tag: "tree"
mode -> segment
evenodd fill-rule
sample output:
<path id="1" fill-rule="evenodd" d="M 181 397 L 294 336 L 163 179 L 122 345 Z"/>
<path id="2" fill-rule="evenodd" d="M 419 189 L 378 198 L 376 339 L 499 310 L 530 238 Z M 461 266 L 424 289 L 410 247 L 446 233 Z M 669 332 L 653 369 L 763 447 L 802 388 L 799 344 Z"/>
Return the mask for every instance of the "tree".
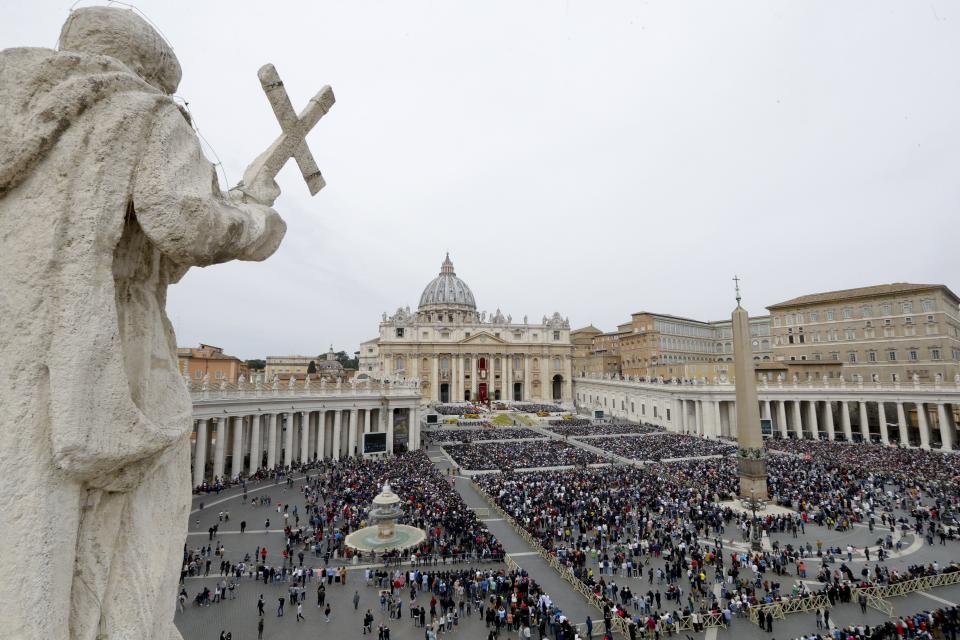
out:
<path id="1" fill-rule="evenodd" d="M 317 369 L 315 361 L 311 360 L 308 365 L 307 369 L 307 373 L 310 374 L 316 374 L 317 370 Z"/>
<path id="2" fill-rule="evenodd" d="M 249 369 L 254 370 L 260 370 L 265 369 L 266 364 L 265 360 L 259 359 L 253 359 L 249 360 L 246 360 L 245 363 Z"/>
<path id="3" fill-rule="evenodd" d="M 341 350 L 336 353 L 336 359 L 344 368 L 358 370 L 358 359 L 354 358 L 349 358 L 346 352 Z"/>

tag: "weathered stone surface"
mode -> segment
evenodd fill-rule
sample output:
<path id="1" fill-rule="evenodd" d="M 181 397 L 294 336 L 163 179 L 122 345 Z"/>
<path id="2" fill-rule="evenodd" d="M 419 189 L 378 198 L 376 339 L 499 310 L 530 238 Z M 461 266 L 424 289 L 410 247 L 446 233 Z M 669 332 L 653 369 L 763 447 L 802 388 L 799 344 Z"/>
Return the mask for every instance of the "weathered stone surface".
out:
<path id="1" fill-rule="evenodd" d="M 5 366 L 0 395 L 0 535 L 10 567 L 0 578 L 0 635 L 12 638 L 76 639 L 109 638 L 157 639 L 180 638 L 172 623 L 190 497 L 189 442 L 191 403 L 177 369 L 174 334 L 164 312 L 167 285 L 178 281 L 190 266 L 203 266 L 234 259 L 263 260 L 277 249 L 286 227 L 270 206 L 278 191 L 273 183 L 258 186 L 257 193 L 270 195 L 258 203 L 238 192 L 222 193 L 186 117 L 171 98 L 181 72 L 172 50 L 144 20 L 128 10 L 99 7 L 74 11 L 64 27 L 58 50 L 25 48 L 0 51 L 0 358 Z"/>

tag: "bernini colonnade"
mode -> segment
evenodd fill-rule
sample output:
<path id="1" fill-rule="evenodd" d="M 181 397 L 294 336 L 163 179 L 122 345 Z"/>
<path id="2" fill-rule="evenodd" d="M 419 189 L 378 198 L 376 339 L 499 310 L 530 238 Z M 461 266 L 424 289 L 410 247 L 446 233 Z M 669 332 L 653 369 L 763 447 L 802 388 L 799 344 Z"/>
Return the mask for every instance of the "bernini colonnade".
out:
<path id="1" fill-rule="evenodd" d="M 792 383 L 761 381 L 758 385 L 761 419 L 771 420 L 772 434 L 782 438 L 794 438 L 866 441 L 954 452 L 958 446 L 957 415 L 960 410 L 960 382 L 932 384 L 909 383 L 883 384 L 870 382 Z M 735 438 L 737 434 L 734 385 L 730 383 L 708 384 L 670 384 L 643 382 L 634 379 L 594 375 L 574 379 L 574 392 L 577 408 L 584 412 L 603 410 L 605 415 L 660 425 L 670 431 L 704 436 Z"/>
<path id="2" fill-rule="evenodd" d="M 241 382 L 214 390 L 196 385 L 192 388 L 194 428 L 192 454 L 194 487 L 208 480 L 248 476 L 263 468 L 286 467 L 319 459 L 337 459 L 362 455 L 363 435 L 369 433 L 386 433 L 386 454 L 392 454 L 395 442 L 413 450 L 420 447 L 420 390 L 414 382 L 371 382 L 332 384 L 302 381 L 290 386 L 275 383 L 269 387 Z"/>

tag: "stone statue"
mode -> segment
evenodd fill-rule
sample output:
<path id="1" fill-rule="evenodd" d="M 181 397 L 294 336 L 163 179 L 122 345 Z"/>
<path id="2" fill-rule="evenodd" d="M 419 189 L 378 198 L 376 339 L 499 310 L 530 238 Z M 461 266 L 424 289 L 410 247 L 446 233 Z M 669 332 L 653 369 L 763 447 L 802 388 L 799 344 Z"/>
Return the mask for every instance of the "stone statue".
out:
<path id="1" fill-rule="evenodd" d="M 0 581 L 3 637 L 84 640 L 95 638 L 180 639 L 173 617 L 191 496 L 190 452 L 191 400 L 178 372 L 175 335 L 164 311 L 168 285 L 179 281 L 189 268 L 236 260 L 264 260 L 278 248 L 286 226 L 271 206 L 279 191 L 269 170 L 259 170 L 242 191 L 221 192 L 187 116 L 172 98 L 182 74 L 174 51 L 146 21 L 127 8 L 90 7 L 73 10 L 63 27 L 57 49 L 17 48 L 0 51 L 0 280 L 0 352 L 8 374 L 0 389 L 0 427 L 7 434 L 0 444 L 0 538 L 9 557 L 29 562 L 29 572 L 8 572 Z"/>
<path id="2" fill-rule="evenodd" d="M 524 315 L 523 320 L 523 324 L 526 325 L 528 324 L 528 316 L 526 315 Z"/>

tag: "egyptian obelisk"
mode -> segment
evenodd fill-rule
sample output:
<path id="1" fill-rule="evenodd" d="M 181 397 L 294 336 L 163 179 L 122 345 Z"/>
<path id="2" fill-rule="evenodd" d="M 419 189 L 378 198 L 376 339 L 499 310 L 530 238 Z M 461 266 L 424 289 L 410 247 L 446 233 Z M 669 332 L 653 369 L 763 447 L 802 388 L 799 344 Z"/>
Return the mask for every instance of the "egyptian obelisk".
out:
<path id="1" fill-rule="evenodd" d="M 767 475 L 754 367 L 750 339 L 749 317 L 747 311 L 742 307 L 739 286 L 739 279 L 735 277 L 737 285 L 736 294 L 737 306 L 732 315 L 734 352 L 735 389 L 738 442 L 738 456 L 740 480 L 740 494 L 741 498 L 759 501 L 767 501 Z"/>

